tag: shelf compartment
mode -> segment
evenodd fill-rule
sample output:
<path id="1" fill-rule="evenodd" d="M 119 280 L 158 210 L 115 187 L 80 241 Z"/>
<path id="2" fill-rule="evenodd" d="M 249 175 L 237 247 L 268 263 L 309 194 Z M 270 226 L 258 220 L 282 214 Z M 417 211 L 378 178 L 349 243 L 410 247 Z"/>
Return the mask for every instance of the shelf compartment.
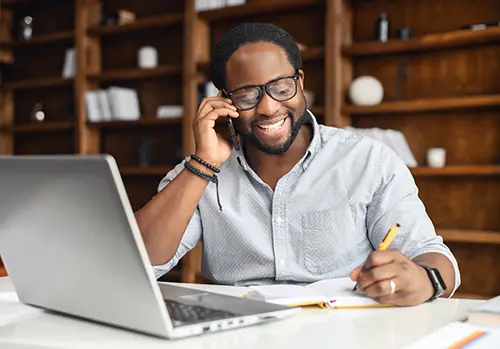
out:
<path id="1" fill-rule="evenodd" d="M 481 30 L 470 31 L 468 30 L 460 30 L 434 34 L 429 34 L 424 36 L 406 40 L 400 39 L 392 39 L 385 43 L 375 41 L 355 43 L 349 46 L 344 47 L 342 51 L 345 56 L 357 57 L 381 55 L 410 52 L 419 52 L 449 48 L 456 48 L 488 43 L 486 44 L 490 44 L 496 41 L 500 41 L 500 27 L 494 27 Z"/>
<path id="2" fill-rule="evenodd" d="M 127 24 L 122 25 L 104 26 L 93 27 L 88 30 L 88 35 L 98 36 L 111 35 L 115 34 L 126 33 L 134 31 L 144 30 L 154 28 L 165 27 L 174 24 L 182 22 L 184 17 L 183 13 L 175 13 L 173 14 L 166 14 L 155 16 L 140 18 L 134 22 Z"/>
<path id="3" fill-rule="evenodd" d="M 145 69 L 140 68 L 122 69 L 110 70 L 95 74 L 87 74 L 88 79 L 97 82 L 101 82 L 123 80 L 143 79 L 146 78 L 158 77 L 182 73 L 182 67 L 174 65 L 166 65 L 162 66 L 159 66 L 155 68 Z"/>
<path id="4" fill-rule="evenodd" d="M 142 117 L 141 119 L 132 121 L 118 121 L 92 122 L 87 123 L 88 127 L 101 128 L 120 128 L 143 127 L 153 126 L 176 125 L 182 123 L 182 117 L 170 118 L 161 119 L 150 117 Z"/>
<path id="5" fill-rule="evenodd" d="M 204 20 L 211 21 L 223 20 L 227 19 L 236 18 L 259 14 L 260 15 L 267 13 L 279 12 L 280 11 L 296 10 L 300 8 L 323 3 L 319 0 L 290 0 L 286 1 L 281 1 L 277 2 L 273 1 L 250 3 L 244 5 L 234 6 L 230 6 L 219 9 L 204 11 L 199 12 L 199 17 Z"/>
<path id="6" fill-rule="evenodd" d="M 412 113 L 449 110 L 464 109 L 481 108 L 496 107 L 500 106 L 500 94 L 484 95 L 457 97 L 409 100 L 405 101 L 383 102 L 381 104 L 373 106 L 363 106 L 347 105 L 342 108 L 343 113 L 354 115 L 383 114 L 394 113 Z"/>
<path id="7" fill-rule="evenodd" d="M 452 165 L 441 168 L 421 167 L 411 168 L 411 173 L 415 176 L 421 177 L 442 176 L 500 176 L 500 165 Z"/>
<path id="8" fill-rule="evenodd" d="M 119 168 L 120 173 L 125 176 L 160 176 L 165 175 L 176 166 L 171 165 L 169 166 L 153 166 L 149 167 L 129 166 L 124 166 Z"/>
<path id="9" fill-rule="evenodd" d="M 473 230 L 449 229 L 438 229 L 437 234 L 443 237 L 444 242 L 472 243 L 475 244 L 500 244 L 500 232 L 493 231 Z"/>

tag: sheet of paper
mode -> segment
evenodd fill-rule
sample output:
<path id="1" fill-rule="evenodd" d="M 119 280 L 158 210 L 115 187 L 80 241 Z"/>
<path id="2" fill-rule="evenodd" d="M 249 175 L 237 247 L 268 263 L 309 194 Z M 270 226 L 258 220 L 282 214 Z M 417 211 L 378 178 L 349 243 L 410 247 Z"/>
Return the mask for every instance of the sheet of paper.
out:
<path id="1" fill-rule="evenodd" d="M 430 349 L 428 348 L 439 349 L 498 349 L 500 344 L 500 330 L 473 325 L 461 322 L 453 322 L 435 331 L 406 347 L 403 349 Z"/>
<path id="2" fill-rule="evenodd" d="M 31 316 L 36 315 L 43 312 L 41 309 L 26 305 L 20 302 L 15 292 L 2 292 L 0 295 L 0 326 L 2 326 L 13 323 Z"/>

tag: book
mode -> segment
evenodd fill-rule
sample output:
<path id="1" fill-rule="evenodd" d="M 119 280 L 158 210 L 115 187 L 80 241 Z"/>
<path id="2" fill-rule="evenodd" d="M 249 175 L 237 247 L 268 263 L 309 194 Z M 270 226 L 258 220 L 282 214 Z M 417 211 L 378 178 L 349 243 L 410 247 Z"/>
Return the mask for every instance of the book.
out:
<path id="1" fill-rule="evenodd" d="M 480 305 L 474 308 L 469 311 L 468 322 L 476 324 L 491 326 L 500 326 L 500 296 L 497 296 L 488 300 Z"/>
<path id="2" fill-rule="evenodd" d="M 404 347 L 404 349 L 466 349 L 495 349 L 499 348 L 500 338 L 500 331 L 480 326 L 462 322 L 455 321 L 433 331 L 423 337 Z"/>
<path id="3" fill-rule="evenodd" d="M 386 304 L 382 304 L 375 300 L 366 296 L 353 291 L 353 289 L 356 283 L 348 278 L 337 278 L 318 281 L 304 286 L 302 285 L 281 284 L 273 285 L 249 286 L 249 290 L 246 295 L 247 298 L 259 300 L 289 306 L 318 306 L 322 308 L 353 308 L 376 307 L 388 307 L 393 305 Z"/>

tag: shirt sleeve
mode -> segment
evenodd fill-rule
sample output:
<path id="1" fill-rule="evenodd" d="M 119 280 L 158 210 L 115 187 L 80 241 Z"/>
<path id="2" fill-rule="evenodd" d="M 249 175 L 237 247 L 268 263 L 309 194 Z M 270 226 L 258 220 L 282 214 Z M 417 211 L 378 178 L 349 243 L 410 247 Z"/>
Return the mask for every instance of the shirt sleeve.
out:
<path id="1" fill-rule="evenodd" d="M 409 169 L 395 152 L 383 145 L 380 151 L 380 157 L 377 162 L 379 167 L 380 180 L 377 186 L 371 202 L 367 210 L 367 227 L 370 241 L 374 247 L 378 246 L 385 236 L 390 227 L 398 223 L 401 225 L 400 230 L 389 247 L 397 249 L 411 259 L 423 254 L 432 252 L 444 254 L 452 263 L 455 273 L 455 283 L 450 298 L 454 293 L 461 283 L 458 264 L 450 249 L 444 243 L 442 237 L 437 235 L 432 222 L 418 194 L 418 188 Z"/>
<path id="2" fill-rule="evenodd" d="M 181 240 L 179 246 L 171 260 L 164 264 L 160 265 L 153 265 L 153 270 L 154 274 L 157 279 L 168 272 L 177 265 L 180 259 L 188 252 L 195 247 L 201 238 L 202 234 L 202 226 L 198 206 L 190 220 Z M 184 162 L 188 160 L 185 159 L 166 175 L 160 182 L 158 188 L 158 193 L 162 190 L 181 172 L 184 167 Z"/>

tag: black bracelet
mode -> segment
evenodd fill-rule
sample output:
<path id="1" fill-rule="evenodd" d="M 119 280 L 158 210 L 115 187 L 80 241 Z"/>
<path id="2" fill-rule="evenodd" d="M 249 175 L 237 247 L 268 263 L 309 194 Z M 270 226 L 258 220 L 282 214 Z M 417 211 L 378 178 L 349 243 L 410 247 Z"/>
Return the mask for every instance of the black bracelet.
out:
<path id="1" fill-rule="evenodd" d="M 213 171 L 213 172 L 218 173 L 220 172 L 220 169 L 208 163 L 200 158 L 196 155 L 195 154 L 191 154 L 190 157 L 194 160 L 206 167 Z"/>
<path id="2" fill-rule="evenodd" d="M 184 166 L 187 169 L 192 173 L 203 179 L 207 180 L 207 181 L 215 183 L 216 185 L 217 200 L 219 207 L 220 211 L 222 211 L 222 207 L 220 202 L 219 189 L 219 183 L 218 178 L 215 174 L 212 176 L 200 170 L 195 167 L 190 163 L 187 161 L 185 161 Z"/>

